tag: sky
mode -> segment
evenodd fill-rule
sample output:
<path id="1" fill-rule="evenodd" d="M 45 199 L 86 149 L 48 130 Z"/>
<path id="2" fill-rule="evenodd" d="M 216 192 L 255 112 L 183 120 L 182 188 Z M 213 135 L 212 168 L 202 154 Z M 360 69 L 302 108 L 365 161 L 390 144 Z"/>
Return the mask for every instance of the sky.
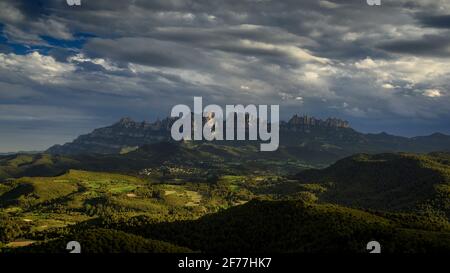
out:
<path id="1" fill-rule="evenodd" d="M 282 119 L 287 119 L 294 114 L 306 114 L 322 118 L 337 117 L 350 121 L 353 128 L 363 132 L 386 132 L 404 136 L 427 135 L 435 132 L 450 133 L 450 0 L 382 0 L 382 6 L 370 6 L 363 0 L 152 0 L 81 0 L 81 6 L 68 6 L 65 0 L 32 1 L 0 0 L 0 152 L 27 150 L 43 150 L 54 144 L 67 142 L 98 127 L 110 125 L 125 115 L 139 121 L 167 117 L 175 104 L 193 104 L 193 96 L 202 96 L 205 104 L 279 104 Z"/>

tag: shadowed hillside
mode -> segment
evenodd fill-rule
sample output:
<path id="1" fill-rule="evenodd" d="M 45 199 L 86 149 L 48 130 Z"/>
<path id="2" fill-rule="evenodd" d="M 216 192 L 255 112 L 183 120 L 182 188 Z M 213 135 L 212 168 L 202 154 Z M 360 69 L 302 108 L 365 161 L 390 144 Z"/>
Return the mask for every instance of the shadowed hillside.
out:
<path id="1" fill-rule="evenodd" d="M 381 154 L 375 155 L 359 154 L 339 161 L 327 168 L 320 170 L 306 170 L 293 177 L 302 183 L 317 183 L 323 185 L 328 188 L 321 196 L 323 201 L 359 207 L 389 210 L 416 210 L 440 213 L 450 216 L 450 155 L 446 153 L 433 153 L 426 155 L 404 154 Z"/>
<path id="2" fill-rule="evenodd" d="M 117 229 L 144 237 L 168 242 L 195 250 L 208 253 L 310 253 L 366 253 L 366 243 L 372 240 L 380 241 L 384 253 L 406 253 L 433 252 L 446 253 L 450 252 L 450 227 L 447 223 L 435 224 L 423 222 L 419 225 L 414 223 L 420 222 L 422 218 L 412 215 L 380 215 L 333 205 L 315 205 L 297 201 L 253 201 L 246 204 L 190 221 L 178 221 L 170 223 L 153 223 L 151 219 L 143 217 L 130 218 L 125 221 L 113 222 L 106 219 L 99 225 L 113 229 Z M 75 234 L 81 230 L 90 230 L 89 225 L 81 225 L 71 231 Z"/>

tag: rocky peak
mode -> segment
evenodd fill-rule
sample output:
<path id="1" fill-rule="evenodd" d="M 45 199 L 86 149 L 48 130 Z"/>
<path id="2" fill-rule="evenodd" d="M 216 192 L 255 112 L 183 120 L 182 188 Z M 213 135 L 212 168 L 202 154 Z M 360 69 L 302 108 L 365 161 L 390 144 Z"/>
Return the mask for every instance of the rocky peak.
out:
<path id="1" fill-rule="evenodd" d="M 119 125 L 126 125 L 135 124 L 136 122 L 132 119 L 129 117 L 124 117 L 120 119 L 116 124 Z"/>
<path id="2" fill-rule="evenodd" d="M 300 116 L 296 114 L 287 123 L 291 126 L 318 126 L 323 127 L 344 128 L 348 128 L 350 127 L 349 122 L 344 120 L 336 118 L 328 118 L 325 120 L 320 119 L 313 117 L 308 116 L 306 115 Z"/>

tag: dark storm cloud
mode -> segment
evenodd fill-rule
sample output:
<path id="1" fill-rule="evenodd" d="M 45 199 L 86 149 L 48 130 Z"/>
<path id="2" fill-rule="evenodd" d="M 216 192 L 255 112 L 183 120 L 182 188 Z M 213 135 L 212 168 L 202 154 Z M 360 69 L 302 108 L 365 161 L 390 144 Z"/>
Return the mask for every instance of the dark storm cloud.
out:
<path id="1" fill-rule="evenodd" d="M 419 19 L 422 24 L 427 27 L 440 28 L 450 29 L 450 14 L 448 15 L 432 15 L 428 16 L 426 15 L 422 15 Z"/>
<path id="2" fill-rule="evenodd" d="M 420 55 L 442 57 L 450 57 L 450 37 L 448 31 L 445 36 L 429 35 L 425 35 L 419 39 L 413 40 L 398 40 L 390 42 L 385 43 L 379 46 L 379 48 L 391 52 L 403 54 Z"/>
<path id="3" fill-rule="evenodd" d="M 59 47 L 54 47 L 48 50 L 48 55 L 53 57 L 56 60 L 60 62 L 65 62 L 70 56 L 74 55 L 74 50 L 72 49 L 63 48 Z"/>
<path id="4" fill-rule="evenodd" d="M 147 38 L 122 38 L 113 40 L 94 38 L 85 46 L 84 51 L 93 57 L 102 57 L 124 63 L 129 63 L 129 62 L 153 66 L 170 67 L 177 67 L 182 68 L 194 64 L 201 66 L 206 66 L 205 60 L 208 60 L 200 51 L 194 48 L 188 48 L 176 43 L 163 41 Z"/>

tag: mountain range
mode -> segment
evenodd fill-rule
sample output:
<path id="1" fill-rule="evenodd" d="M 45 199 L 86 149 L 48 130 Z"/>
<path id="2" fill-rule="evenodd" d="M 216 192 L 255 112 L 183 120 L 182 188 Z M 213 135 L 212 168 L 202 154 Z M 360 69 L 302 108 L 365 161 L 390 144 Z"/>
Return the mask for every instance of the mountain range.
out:
<path id="1" fill-rule="evenodd" d="M 286 151 L 301 160 L 311 160 L 328 164 L 347 156 L 358 153 L 409 152 L 424 153 L 437 151 L 450 150 L 450 136 L 438 132 L 428 136 L 420 136 L 411 138 L 392 135 L 386 133 L 372 134 L 365 134 L 352 129 L 348 122 L 337 118 L 330 118 L 323 120 L 312 117 L 294 115 L 290 120 L 280 122 L 280 150 L 265 156 L 275 157 Z M 96 129 L 90 133 L 80 136 L 71 142 L 51 147 L 45 152 L 56 155 L 97 154 L 114 154 L 127 153 L 145 145 L 161 142 L 171 141 L 170 130 L 175 118 L 168 118 L 151 123 L 147 122 L 136 122 L 129 118 L 123 118 L 110 126 Z M 255 142 L 245 141 L 214 141 L 214 144 L 226 146 L 254 146 Z"/>

